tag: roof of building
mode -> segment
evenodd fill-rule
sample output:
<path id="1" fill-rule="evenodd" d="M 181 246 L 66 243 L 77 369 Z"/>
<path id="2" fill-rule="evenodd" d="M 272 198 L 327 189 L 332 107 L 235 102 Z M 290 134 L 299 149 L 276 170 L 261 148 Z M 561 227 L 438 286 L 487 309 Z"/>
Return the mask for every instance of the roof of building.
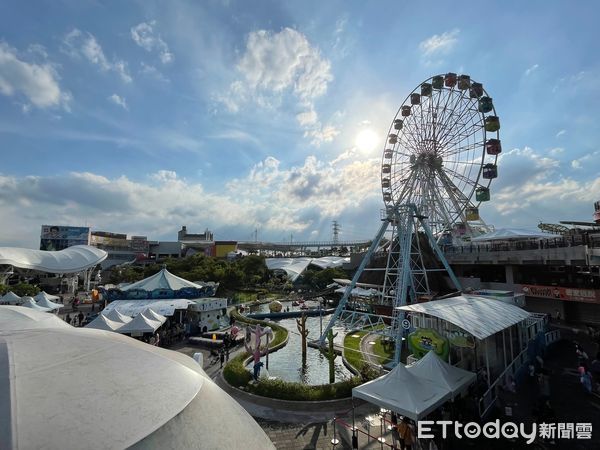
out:
<path id="1" fill-rule="evenodd" d="M 38 327 L 51 315 L 16 307 L 0 306 L 0 324 L 13 320 L 16 311 L 20 314 L 20 328 L 0 329 L 0 434 L 5 448 L 21 448 L 101 449 L 110 448 L 189 448 L 193 446 L 200 449 L 221 448 L 275 449 L 266 434 L 243 408 L 216 385 L 193 359 L 183 354 L 142 343 L 134 339 L 114 333 L 51 323 L 46 329 Z"/>
<path id="2" fill-rule="evenodd" d="M 48 251 L 11 247 L 0 247 L 0 265 L 10 265 L 21 268 L 34 270 L 51 273 L 60 274 L 81 272 L 86 269 L 94 266 L 106 259 L 108 255 L 105 251 L 92 246 L 84 245 L 77 245 L 58 251 Z"/>
<path id="3" fill-rule="evenodd" d="M 349 257 L 342 257 L 328 256 L 330 257 L 313 258 L 309 257 L 287 258 L 266 258 L 265 262 L 269 270 L 284 270 L 291 281 L 295 281 L 307 268 L 310 265 L 314 265 L 322 269 L 337 267 L 341 267 L 343 264 L 351 262 Z"/>
<path id="4" fill-rule="evenodd" d="M 530 314 L 526 311 L 517 306 L 500 301 L 476 296 L 463 295 L 461 296 L 398 307 L 402 310 L 421 313 L 436 317 L 449 322 L 463 329 L 478 339 L 482 340 L 528 318 Z"/>

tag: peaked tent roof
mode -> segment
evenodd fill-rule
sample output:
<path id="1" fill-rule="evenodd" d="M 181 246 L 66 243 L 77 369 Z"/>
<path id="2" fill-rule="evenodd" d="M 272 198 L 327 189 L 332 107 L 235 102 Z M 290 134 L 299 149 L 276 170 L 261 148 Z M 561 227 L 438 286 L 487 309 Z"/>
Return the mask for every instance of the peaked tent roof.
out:
<path id="1" fill-rule="evenodd" d="M 125 324 L 117 330 L 120 333 L 154 333 L 164 322 L 159 322 L 159 321 L 150 319 L 143 314 L 138 314 L 135 318 L 126 324 Z"/>
<path id="2" fill-rule="evenodd" d="M 89 328 L 108 331 L 116 331 L 125 324 L 122 322 L 114 321 L 109 319 L 100 313 L 94 320 L 85 326 L 85 328 Z"/>
<path id="3" fill-rule="evenodd" d="M 142 300 L 116 300 L 111 302 L 103 311 L 105 315 L 118 308 L 121 313 L 127 316 L 135 316 L 141 313 L 148 308 L 152 308 L 154 311 L 163 316 L 173 316 L 176 310 L 186 310 L 190 304 L 196 303 L 195 302 L 187 299 L 176 299 L 156 300 L 144 299 Z"/>
<path id="4" fill-rule="evenodd" d="M 288 258 L 266 258 L 265 262 L 269 270 L 284 270 L 291 281 L 295 281 L 306 269 L 311 264 L 323 269 L 343 266 L 343 264 L 351 262 L 349 257 L 344 257 L 328 256 L 330 257 L 312 258 L 308 257 Z"/>
<path id="5" fill-rule="evenodd" d="M 451 397 L 451 392 L 437 384 L 425 379 L 419 379 L 408 370 L 401 362 L 388 374 L 352 389 L 353 397 L 361 398 L 367 401 L 406 416 L 416 421 L 433 411 Z"/>
<path id="6" fill-rule="evenodd" d="M 106 307 L 100 315 L 102 315 L 108 319 L 115 322 L 119 322 L 123 324 L 130 322 L 132 319 L 131 317 L 123 314 L 116 309 L 116 307 L 114 307 L 109 310 L 108 311 Z"/>
<path id="7" fill-rule="evenodd" d="M 144 290 L 150 292 L 159 289 L 166 289 L 177 290 L 188 287 L 200 289 L 204 286 L 202 286 L 191 282 L 172 274 L 165 267 L 157 273 L 149 277 L 135 283 L 132 283 L 120 289 L 123 291 L 128 291 L 134 289 Z"/>
<path id="8" fill-rule="evenodd" d="M 43 298 L 47 299 L 49 301 L 60 300 L 60 297 L 55 295 L 51 295 L 45 292 L 46 291 L 41 291 L 33 297 L 35 301 L 36 300 L 38 302 Z"/>
<path id="9" fill-rule="evenodd" d="M 0 265 L 11 265 L 16 267 L 35 270 L 50 273 L 60 274 L 80 272 L 88 268 L 95 266 L 107 258 L 108 253 L 95 247 L 86 245 L 77 245 L 58 251 L 47 251 L 9 247 L 0 247 Z"/>
<path id="10" fill-rule="evenodd" d="M 447 321 L 463 329 L 478 339 L 482 340 L 528 318 L 530 314 L 526 311 L 517 306 L 493 299 L 476 296 L 466 295 L 398 307 L 398 309 L 427 314 Z"/>
<path id="11" fill-rule="evenodd" d="M 556 237 L 556 236 L 549 233 L 543 233 L 536 231 L 514 228 L 502 228 L 489 233 L 484 234 L 471 239 L 472 242 L 492 241 L 507 240 L 530 239 L 540 239 Z"/>
<path id="12" fill-rule="evenodd" d="M 37 296 L 33 299 L 36 300 L 37 305 L 43 307 L 48 308 L 52 310 L 58 310 L 64 307 L 63 306 L 63 305 L 55 303 L 51 301 L 47 298 L 45 296 L 41 296 L 39 297 Z"/>
<path id="13" fill-rule="evenodd" d="M 36 303 L 32 297 L 24 296 L 26 297 L 22 297 L 22 304 L 21 306 L 39 311 L 49 312 L 51 309 L 46 307 L 40 306 Z"/>
<path id="14" fill-rule="evenodd" d="M 41 328 L 73 328 L 54 314 L 47 314 L 27 307 L 17 306 L 5 305 L 0 307 L 0 330 L 5 331 L 18 329 L 23 330 Z"/>
<path id="15" fill-rule="evenodd" d="M 476 375 L 472 372 L 450 365 L 438 357 L 433 351 L 429 351 L 424 357 L 412 365 L 407 367 L 407 370 L 418 378 L 431 381 L 449 390 L 453 396 L 459 393 L 475 381 Z"/>
<path id="16" fill-rule="evenodd" d="M 13 304 L 15 303 L 19 303 L 22 301 L 21 297 L 20 297 L 11 291 L 10 291 L 0 298 L 0 302 Z"/>
<path id="17" fill-rule="evenodd" d="M 162 323 L 166 322 L 167 318 L 164 316 L 157 313 L 151 308 L 148 308 L 142 312 L 143 315 L 149 319 L 158 321 Z"/>
<path id="18" fill-rule="evenodd" d="M 268 437 L 245 410 L 214 383 L 194 360 L 183 354 L 152 346 L 119 334 L 84 328 L 75 328 L 65 324 L 65 328 L 51 326 L 43 329 L 0 329 L 0 434 L 3 447 L 14 448 L 106 449 L 113 448 L 189 448 L 192 444 L 198 448 L 224 448 L 275 449 Z M 30 318 L 33 323 L 46 322 L 48 314 L 30 311 L 22 313 L 30 317 L 21 319 L 26 324 Z M 16 310 L 0 306 L 0 323 L 10 322 Z M 227 433 L 221 433 L 224 423 L 228 424 Z M 77 426 L 73 426 L 73 417 L 77 417 Z"/>

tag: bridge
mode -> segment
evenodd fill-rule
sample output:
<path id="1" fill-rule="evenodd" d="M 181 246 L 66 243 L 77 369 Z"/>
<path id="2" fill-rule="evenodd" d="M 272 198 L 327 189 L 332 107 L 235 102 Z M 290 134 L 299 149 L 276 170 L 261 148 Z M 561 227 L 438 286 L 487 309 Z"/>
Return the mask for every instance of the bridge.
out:
<path id="1" fill-rule="evenodd" d="M 242 241 L 238 242 L 238 249 L 254 253 L 262 253 L 267 252 L 292 256 L 315 255 L 324 256 L 332 253 L 336 249 L 337 254 L 344 247 L 350 252 L 356 253 L 367 250 L 371 244 L 371 240 L 360 240 L 356 241 L 318 241 L 296 242 L 276 242 Z"/>

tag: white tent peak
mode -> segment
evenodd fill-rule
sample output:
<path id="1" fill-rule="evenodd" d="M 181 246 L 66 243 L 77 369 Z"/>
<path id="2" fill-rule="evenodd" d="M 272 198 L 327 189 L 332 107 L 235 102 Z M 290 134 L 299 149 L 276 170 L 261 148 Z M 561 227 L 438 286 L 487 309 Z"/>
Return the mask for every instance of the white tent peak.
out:
<path id="1" fill-rule="evenodd" d="M 32 297 L 29 296 L 25 296 L 21 298 L 22 304 L 21 306 L 39 311 L 42 311 L 46 312 L 51 311 L 51 309 L 46 307 L 40 306 L 38 305 Z"/>
<path id="2" fill-rule="evenodd" d="M 122 291 L 128 291 L 134 289 L 144 290 L 150 292 L 159 289 L 170 289 L 175 291 L 180 289 L 189 287 L 192 288 L 201 289 L 202 286 L 191 282 L 175 275 L 171 273 L 165 268 L 163 268 L 157 273 L 149 277 L 121 288 Z"/>
<path id="3" fill-rule="evenodd" d="M 130 322 L 133 319 L 130 317 L 125 315 L 120 312 L 115 308 L 112 309 L 108 311 L 104 310 L 100 315 L 102 315 L 108 319 L 115 322 L 119 322 L 123 324 Z"/>
<path id="4" fill-rule="evenodd" d="M 116 331 L 124 325 L 124 322 L 114 321 L 101 314 L 99 314 L 94 320 L 85 326 L 85 328 L 89 328 L 102 330 L 109 331 Z"/>
<path id="5" fill-rule="evenodd" d="M 431 350 L 426 355 L 412 365 L 406 368 L 419 379 L 429 380 L 450 390 L 454 395 L 460 392 L 470 385 L 475 380 L 476 375 L 472 372 L 453 366 L 444 361 Z"/>
<path id="6" fill-rule="evenodd" d="M 37 305 L 43 307 L 47 308 L 51 310 L 56 310 L 60 309 L 64 306 L 63 305 L 55 303 L 49 299 L 53 297 L 58 299 L 58 297 L 52 296 L 50 296 L 44 292 L 40 293 L 38 293 L 33 299 L 36 301 Z"/>
<path id="7" fill-rule="evenodd" d="M 161 322 L 161 324 L 165 322 L 167 320 L 166 317 L 161 315 L 157 313 L 151 308 L 148 308 L 141 313 L 149 319 L 151 320 L 155 320 Z"/>
<path id="8" fill-rule="evenodd" d="M 19 303 L 23 300 L 18 295 L 11 291 L 10 291 L 0 298 L 0 302 L 13 304 L 18 303 Z"/>

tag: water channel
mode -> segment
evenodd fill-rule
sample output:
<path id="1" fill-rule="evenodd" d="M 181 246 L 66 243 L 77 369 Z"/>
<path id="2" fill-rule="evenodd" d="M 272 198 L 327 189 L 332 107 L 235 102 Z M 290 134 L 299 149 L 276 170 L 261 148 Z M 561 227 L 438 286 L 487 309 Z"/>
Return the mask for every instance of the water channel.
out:
<path id="1" fill-rule="evenodd" d="M 282 379 L 287 381 L 300 382 L 312 385 L 329 384 L 329 362 L 320 351 L 314 348 L 308 347 L 306 365 L 302 367 L 301 344 L 301 337 L 298 331 L 295 318 L 279 319 L 272 322 L 284 327 L 289 331 L 289 341 L 285 347 L 269 355 L 269 361 L 268 376 Z M 321 327 L 325 328 L 332 316 L 331 315 L 320 317 L 307 317 L 306 322 L 309 333 L 307 337 L 309 341 L 319 338 Z M 343 365 L 341 355 L 335 359 L 335 382 L 350 378 L 353 374 Z M 342 345 L 346 332 L 343 327 L 334 326 L 333 331 L 338 334 L 333 341 L 337 344 Z M 270 312 L 267 304 L 250 307 L 252 312 Z M 290 311 L 298 311 L 300 307 L 292 306 L 291 302 L 284 302 L 284 308 L 290 307 Z M 247 368 L 252 369 L 252 362 Z M 266 362 L 264 356 L 261 361 Z"/>

